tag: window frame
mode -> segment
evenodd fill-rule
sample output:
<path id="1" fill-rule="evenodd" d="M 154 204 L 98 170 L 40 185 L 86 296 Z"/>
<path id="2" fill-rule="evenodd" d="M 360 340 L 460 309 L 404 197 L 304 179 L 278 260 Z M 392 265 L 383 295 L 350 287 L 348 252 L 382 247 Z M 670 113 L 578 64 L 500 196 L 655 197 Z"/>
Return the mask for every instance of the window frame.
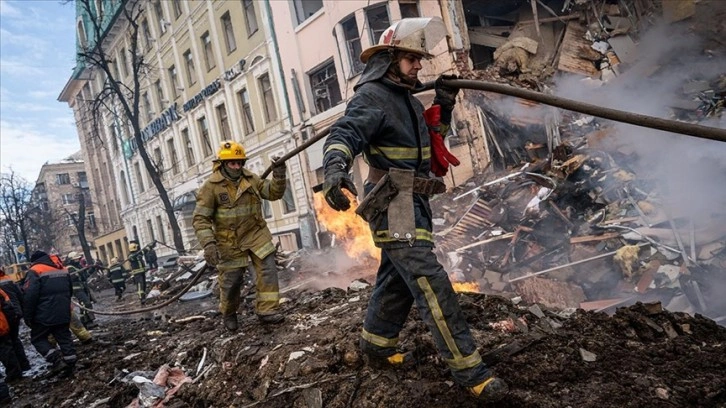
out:
<path id="1" fill-rule="evenodd" d="M 225 43 L 228 55 L 235 51 L 237 48 L 236 39 L 234 33 L 234 28 L 229 11 L 226 11 L 220 18 L 221 25 L 224 32 Z"/>
<path id="2" fill-rule="evenodd" d="M 388 6 L 388 2 L 382 2 L 365 9 L 365 16 L 367 24 L 367 29 L 370 38 L 371 44 L 378 44 L 378 41 L 383 32 L 391 25 L 391 15 Z M 371 19 L 371 13 L 383 9 L 386 13 L 386 18 L 385 23 L 383 19 L 375 18 Z M 374 24 L 375 25 L 380 28 L 373 29 Z"/>
<path id="3" fill-rule="evenodd" d="M 190 128 L 186 127 L 181 130 L 182 140 L 184 144 L 185 157 L 187 165 L 187 169 L 195 165 L 194 151 L 193 146 L 191 142 L 191 138 L 189 129 Z"/>
<path id="4" fill-rule="evenodd" d="M 171 65 L 167 70 L 170 79 L 172 91 L 172 95 L 175 100 L 179 97 L 179 92 L 178 73 L 176 68 L 175 65 Z"/>
<path id="5" fill-rule="evenodd" d="M 343 102 L 343 100 L 335 64 L 333 58 L 329 60 L 312 71 L 308 74 L 308 78 L 310 85 L 314 104 L 317 115 L 334 107 Z M 319 91 L 324 89 L 326 97 L 318 97 Z M 322 99 L 328 102 L 321 105 Z M 336 102 L 330 96 L 335 96 Z M 323 78 L 322 74 L 326 74 L 326 76 Z M 328 74 L 332 71 L 332 75 Z"/>
<path id="6" fill-rule="evenodd" d="M 71 184 L 71 180 L 70 175 L 69 173 L 57 173 L 56 176 L 56 184 L 59 185 L 67 185 Z"/>
<path id="7" fill-rule="evenodd" d="M 179 166 L 177 154 L 176 147 L 174 143 L 174 139 L 170 137 L 166 140 L 167 148 L 169 151 L 169 158 L 170 156 L 172 174 L 175 175 L 179 173 Z"/>
<path id="8" fill-rule="evenodd" d="M 306 1 L 309 5 L 312 2 L 309 0 L 292 0 L 293 11 L 298 25 L 303 24 L 307 20 L 319 12 L 324 7 L 323 0 L 319 0 L 320 6 L 307 16 L 301 16 L 304 18 L 301 18 L 300 13 L 303 12 L 303 13 L 307 11 L 304 6 Z"/>
<path id="9" fill-rule="evenodd" d="M 225 103 L 221 103 L 215 107 L 216 114 L 218 123 L 220 128 L 220 132 L 223 140 L 231 140 L 232 136 L 230 125 L 229 118 Z"/>
<path id="10" fill-rule="evenodd" d="M 187 49 L 183 54 L 183 58 L 185 62 L 187 82 L 189 87 L 193 86 L 196 82 L 196 71 L 193 54 L 191 49 Z"/>
<path id="11" fill-rule="evenodd" d="M 242 118 L 243 131 L 246 136 L 255 132 L 253 113 L 251 108 L 249 92 L 247 88 L 242 88 L 237 92 L 240 109 L 240 113 Z"/>
<path id="12" fill-rule="evenodd" d="M 242 0 L 244 15 L 248 38 L 255 34 L 259 29 L 259 24 L 258 24 L 253 0 Z"/>
<path id="13" fill-rule="evenodd" d="M 278 120 L 278 116 L 272 80 L 269 72 L 266 72 L 257 78 L 257 80 L 262 99 L 263 111 L 265 118 L 265 123 L 269 124 Z"/>
<path id="14" fill-rule="evenodd" d="M 205 31 L 200 38 L 202 43 L 202 47 L 204 54 L 205 64 L 208 72 L 215 68 L 216 66 L 210 33 L 209 31 Z"/>
<path id="15" fill-rule="evenodd" d="M 209 124 L 206 116 L 203 115 L 196 119 L 198 131 L 199 131 L 200 140 L 202 143 L 202 152 L 205 158 L 211 156 L 214 152 L 210 139 Z"/>
<path id="16" fill-rule="evenodd" d="M 351 72 L 351 77 L 361 73 L 366 66 L 360 60 L 360 55 L 362 52 L 362 45 L 356 17 L 354 14 L 341 22 L 341 30 L 343 34 L 343 38 L 349 61 Z M 353 22 L 354 27 L 350 27 L 350 29 L 354 28 L 354 30 L 346 30 L 346 23 Z M 354 38 L 348 38 L 349 32 L 354 32 L 358 36 Z"/>
<path id="17" fill-rule="evenodd" d="M 182 7 L 181 4 L 181 0 L 172 0 L 172 8 L 175 20 L 177 20 L 183 13 Z"/>

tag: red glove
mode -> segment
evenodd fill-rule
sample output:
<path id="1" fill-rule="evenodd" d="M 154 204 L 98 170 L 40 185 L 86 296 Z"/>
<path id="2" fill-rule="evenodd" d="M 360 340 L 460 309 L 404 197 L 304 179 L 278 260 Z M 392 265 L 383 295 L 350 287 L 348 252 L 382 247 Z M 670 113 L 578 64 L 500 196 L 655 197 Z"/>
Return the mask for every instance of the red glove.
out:
<path id="1" fill-rule="evenodd" d="M 457 166 L 461 163 L 457 157 L 452 154 L 445 146 L 443 137 L 438 130 L 441 124 L 440 120 L 441 116 L 441 107 L 438 105 L 433 105 L 424 112 L 424 118 L 429 129 L 429 133 L 431 142 L 431 170 L 434 175 L 441 177 L 446 175 L 450 165 Z"/>

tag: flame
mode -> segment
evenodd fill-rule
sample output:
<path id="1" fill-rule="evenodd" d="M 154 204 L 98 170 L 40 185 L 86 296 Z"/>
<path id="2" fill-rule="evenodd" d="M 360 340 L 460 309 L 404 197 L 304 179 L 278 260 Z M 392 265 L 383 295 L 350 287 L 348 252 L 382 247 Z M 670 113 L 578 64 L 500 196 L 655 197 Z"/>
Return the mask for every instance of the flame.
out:
<path id="1" fill-rule="evenodd" d="M 314 194 L 314 205 L 318 220 L 327 230 L 335 235 L 336 239 L 340 242 L 348 256 L 353 259 L 362 259 L 363 256 L 367 256 L 380 260 L 381 256 L 379 248 L 374 245 L 369 226 L 366 222 L 355 213 L 357 206 L 357 202 L 355 198 L 345 190 L 342 190 L 351 201 L 351 208 L 346 211 L 342 212 L 335 211 L 326 203 L 323 194 Z"/>
<path id="2" fill-rule="evenodd" d="M 452 282 L 452 286 L 453 286 L 455 292 L 472 292 L 479 293 L 480 291 L 480 287 L 478 283 L 476 282 Z"/>

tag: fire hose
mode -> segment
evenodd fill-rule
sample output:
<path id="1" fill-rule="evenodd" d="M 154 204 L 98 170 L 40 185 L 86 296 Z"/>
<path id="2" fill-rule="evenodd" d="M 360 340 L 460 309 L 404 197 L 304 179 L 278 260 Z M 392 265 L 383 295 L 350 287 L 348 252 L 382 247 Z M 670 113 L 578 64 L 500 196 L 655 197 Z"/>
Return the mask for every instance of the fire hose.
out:
<path id="1" fill-rule="evenodd" d="M 443 81 L 443 85 L 463 89 L 477 90 L 496 93 L 521 98 L 556 107 L 589 115 L 642 127 L 665 131 L 705 139 L 726 142 L 726 129 L 717 128 L 666 119 L 609 108 L 565 98 L 502 84 L 476 80 L 453 79 Z M 205 267 L 199 270 L 190 282 L 177 294 L 168 300 L 160 304 L 144 308 L 126 311 L 106 312 L 88 309 L 74 302 L 80 308 L 102 315 L 122 315 L 146 312 L 164 307 L 177 300 L 192 287 L 209 267 Z M 302 144 L 280 157 L 261 174 L 262 179 L 267 177 L 275 166 L 290 159 L 325 137 L 330 133 L 330 126 L 323 129 Z M 434 89 L 434 81 L 425 83 L 415 92 L 419 92 Z M 187 266 L 181 265 L 185 269 L 192 271 Z"/>
<path id="2" fill-rule="evenodd" d="M 602 118 L 658 130 L 681 134 L 698 138 L 726 142 L 726 129 L 712 127 L 666 119 L 609 108 L 565 98 L 502 84 L 476 80 L 453 79 L 451 80 L 443 80 L 443 85 L 451 87 L 492 92 L 525 99 L 560 108 Z M 266 178 L 276 164 L 283 162 L 298 154 L 330 133 L 330 127 L 326 127 L 299 146 L 282 156 L 262 173 L 261 177 Z M 426 82 L 417 92 L 429 90 L 434 88 L 434 82 Z"/>
<path id="3" fill-rule="evenodd" d="M 143 308 L 130 310 L 112 312 L 106 311 L 101 311 L 94 309 L 87 308 L 74 301 L 73 304 L 84 310 L 100 315 L 126 315 L 147 312 L 162 308 L 176 301 L 187 292 L 188 292 L 191 287 L 195 285 L 207 269 L 212 269 L 210 266 L 206 265 L 198 271 L 196 273 L 192 278 L 190 282 L 185 285 L 178 293 L 167 300 L 159 304 Z M 190 268 L 184 265 L 180 265 L 180 267 L 190 272 L 194 272 Z"/>

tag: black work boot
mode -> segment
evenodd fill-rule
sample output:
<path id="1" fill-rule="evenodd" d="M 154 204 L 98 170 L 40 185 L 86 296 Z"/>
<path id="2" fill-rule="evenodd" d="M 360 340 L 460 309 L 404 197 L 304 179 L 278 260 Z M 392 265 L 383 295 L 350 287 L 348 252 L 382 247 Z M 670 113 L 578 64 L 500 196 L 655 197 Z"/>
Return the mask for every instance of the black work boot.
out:
<path id="1" fill-rule="evenodd" d="M 225 315 L 223 317 L 223 322 L 226 329 L 231 332 L 234 332 L 238 330 L 238 322 L 237 315 L 238 314 L 234 313 L 233 314 Z"/>
<path id="2" fill-rule="evenodd" d="M 477 400 L 488 402 L 496 402 L 501 400 L 505 397 L 509 390 L 507 383 L 503 380 L 492 376 L 475 386 L 466 388 Z"/>
<path id="3" fill-rule="evenodd" d="M 257 314 L 258 318 L 262 324 L 277 324 L 282 323 L 285 319 L 284 315 L 280 314 L 281 313 L 273 312 L 275 313 L 263 314 Z"/>
<path id="4" fill-rule="evenodd" d="M 383 357 L 366 353 L 367 361 L 369 366 L 379 369 L 394 368 L 409 368 L 416 363 L 416 358 L 413 352 L 400 353 L 400 352 L 389 356 Z"/>

